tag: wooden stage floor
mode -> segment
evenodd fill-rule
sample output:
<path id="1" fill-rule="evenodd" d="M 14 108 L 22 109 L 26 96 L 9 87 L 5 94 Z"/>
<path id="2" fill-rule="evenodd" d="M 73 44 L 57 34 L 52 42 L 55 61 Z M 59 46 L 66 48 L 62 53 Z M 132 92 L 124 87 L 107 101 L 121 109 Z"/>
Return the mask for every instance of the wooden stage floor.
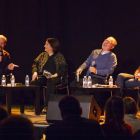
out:
<path id="1" fill-rule="evenodd" d="M 18 105 L 12 105 L 11 111 L 11 115 L 21 115 L 25 117 L 26 117 L 32 121 L 32 123 L 37 124 L 47 124 L 46 118 L 46 114 L 42 115 L 43 114 L 39 115 L 35 115 L 34 110 L 34 106 L 32 105 L 28 106 L 30 105 L 25 105 L 24 114 L 22 113 L 20 113 L 20 106 Z M 104 120 L 104 116 L 101 116 L 100 119 Z M 2 106 L 6 107 L 3 103 Z"/>
<path id="2" fill-rule="evenodd" d="M 29 106 L 30 105 L 25 105 L 24 115 L 23 113 L 20 113 L 20 109 L 19 105 L 12 105 L 11 111 L 11 115 L 21 115 L 25 117 L 26 117 L 32 121 L 32 123 L 37 124 L 47 124 L 46 118 L 46 114 L 42 115 L 43 114 L 39 115 L 35 115 L 34 110 L 34 106 L 33 105 Z M 100 119 L 104 120 L 104 116 L 101 116 Z M 2 106 L 7 107 L 5 105 Z"/>
<path id="3" fill-rule="evenodd" d="M 34 110 L 34 106 L 33 105 L 29 106 L 30 105 L 25 105 L 24 115 L 23 113 L 20 113 L 20 109 L 19 105 L 12 105 L 11 112 L 11 114 L 16 115 L 21 115 L 25 117 L 26 117 L 32 121 L 32 123 L 47 123 L 46 119 L 46 115 L 45 114 L 43 115 L 35 115 Z"/>
<path id="4" fill-rule="evenodd" d="M 12 105 L 11 112 L 11 114 L 16 115 L 21 115 L 25 117 L 26 117 L 31 120 L 33 124 L 38 124 L 47 125 L 48 124 L 46 120 L 46 114 L 42 115 L 43 114 L 39 115 L 35 115 L 34 110 L 34 106 L 32 105 L 28 106 L 30 105 L 25 105 L 25 109 L 24 114 L 20 113 L 20 109 L 19 105 Z M 102 121 L 99 123 L 102 124 L 105 118 L 103 114 L 101 117 L 100 115 L 100 121 L 101 119 Z M 138 111 L 137 115 L 140 116 L 140 109 L 139 112 Z M 6 106 L 2 104 L 5 108 Z"/>

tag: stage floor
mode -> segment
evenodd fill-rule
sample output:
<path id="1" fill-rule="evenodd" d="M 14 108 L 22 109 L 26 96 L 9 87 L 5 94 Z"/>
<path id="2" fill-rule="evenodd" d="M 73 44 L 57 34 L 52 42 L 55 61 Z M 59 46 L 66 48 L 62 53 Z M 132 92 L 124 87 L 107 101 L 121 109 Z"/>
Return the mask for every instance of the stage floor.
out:
<path id="1" fill-rule="evenodd" d="M 42 125 L 47 124 L 46 117 L 45 113 L 44 115 L 40 114 L 42 115 L 35 115 L 34 110 L 34 106 L 32 105 L 28 106 L 30 105 L 25 105 L 24 114 L 22 113 L 20 113 L 20 106 L 18 105 L 12 105 L 11 111 L 11 115 L 21 115 L 25 117 L 26 117 L 32 121 L 32 123 L 37 124 L 44 124 Z M 104 116 L 101 116 L 100 119 L 103 120 L 104 120 Z M 7 107 L 5 105 L 2 106 Z"/>
<path id="2" fill-rule="evenodd" d="M 30 105 L 25 105 L 24 115 L 23 113 L 20 113 L 20 106 L 18 105 L 12 105 L 11 112 L 12 115 L 21 115 L 25 117 L 26 117 L 32 121 L 32 123 L 37 124 L 47 125 L 48 124 L 46 120 L 46 114 L 42 115 L 43 114 L 39 115 L 35 115 L 34 110 L 34 106 L 32 105 L 28 106 Z M 102 124 L 103 123 L 105 118 L 103 114 L 101 117 L 100 115 L 100 121 L 101 119 L 100 124 Z M 138 111 L 137 115 L 140 116 L 140 109 L 139 112 Z M 5 105 L 2 106 L 7 107 Z"/>
<path id="3" fill-rule="evenodd" d="M 19 105 L 12 105 L 11 112 L 11 114 L 16 115 L 21 115 L 25 117 L 26 117 L 32 121 L 32 123 L 47 123 L 46 119 L 46 115 L 35 115 L 34 110 L 34 106 L 33 105 L 29 106 L 30 105 L 25 105 L 24 113 L 20 113 L 20 109 Z"/>

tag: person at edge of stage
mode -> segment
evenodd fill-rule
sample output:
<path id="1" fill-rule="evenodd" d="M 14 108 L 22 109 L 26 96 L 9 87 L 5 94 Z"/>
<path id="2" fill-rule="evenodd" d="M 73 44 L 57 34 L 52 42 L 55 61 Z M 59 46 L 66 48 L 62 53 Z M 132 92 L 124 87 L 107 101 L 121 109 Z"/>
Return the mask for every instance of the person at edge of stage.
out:
<path id="1" fill-rule="evenodd" d="M 1 79 L 2 75 L 6 75 L 10 74 L 11 71 L 14 70 L 14 67 L 19 67 L 19 66 L 12 63 L 11 62 L 10 54 L 6 51 L 4 50 L 5 44 L 6 46 L 7 39 L 4 35 L 0 35 L 0 77 Z"/>
<path id="2" fill-rule="evenodd" d="M 92 51 L 92 52 L 85 62 L 77 69 L 76 73 L 77 73 L 81 74 L 84 69 L 88 69 L 86 75 L 87 76 L 91 76 L 92 80 L 92 84 L 105 84 L 106 76 L 113 73 L 115 68 L 117 64 L 117 59 L 115 54 L 111 51 L 117 44 L 117 42 L 115 38 L 113 37 L 108 37 L 107 40 L 106 38 L 102 44 L 102 49 L 96 49 Z M 71 86 L 76 86 L 78 83 L 76 80 L 71 83 Z M 80 83 L 82 86 L 82 79 L 80 79 Z"/>
<path id="3" fill-rule="evenodd" d="M 43 93 L 41 93 L 41 110 L 45 113 L 47 109 L 48 105 L 49 97 L 50 99 L 50 94 L 54 94 L 55 92 L 55 85 L 61 84 L 64 85 L 66 85 L 68 82 L 67 76 L 64 76 L 64 75 L 67 75 L 67 65 L 64 57 L 59 51 L 59 47 L 60 45 L 57 39 L 53 38 L 47 38 L 47 39 L 44 46 L 45 47 L 45 51 L 40 54 L 34 61 L 33 65 L 32 66 L 32 80 L 30 84 L 31 85 L 38 85 L 42 87 L 43 86 L 47 86 L 46 93 L 47 94 L 45 99 L 45 103 L 43 97 Z M 51 75 L 50 77 L 46 76 L 43 75 L 43 71 L 46 70 L 51 73 Z M 63 82 L 62 84 L 61 78 L 63 75 L 64 77 Z"/>
<path id="4" fill-rule="evenodd" d="M 122 73 L 118 74 L 116 81 L 116 84 L 119 88 L 120 86 L 120 93 L 117 93 L 122 96 L 123 94 L 123 89 L 126 88 L 130 88 L 139 87 L 140 85 L 140 65 L 136 71 L 135 71 L 134 75 L 126 73 Z"/>
<path id="5" fill-rule="evenodd" d="M 134 132 L 135 133 L 138 131 L 140 131 L 140 117 L 139 117 L 137 104 L 136 101 L 131 97 L 127 96 L 123 98 L 124 108 L 124 119 L 127 123 L 131 125 Z M 139 135 L 140 137 L 140 132 Z"/>

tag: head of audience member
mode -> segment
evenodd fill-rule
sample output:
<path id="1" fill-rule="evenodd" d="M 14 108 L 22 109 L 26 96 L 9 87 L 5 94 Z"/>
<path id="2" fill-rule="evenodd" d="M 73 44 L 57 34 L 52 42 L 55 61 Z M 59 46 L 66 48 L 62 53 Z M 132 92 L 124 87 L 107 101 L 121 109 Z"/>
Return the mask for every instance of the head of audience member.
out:
<path id="1" fill-rule="evenodd" d="M 36 139 L 34 137 L 34 127 L 31 121 L 28 119 L 24 117 L 16 115 L 17 116 L 11 116 L 5 119 L 1 122 L 0 133 L 0 139 L 3 140 L 32 140 Z"/>
<path id="2" fill-rule="evenodd" d="M 63 120 L 67 118 L 68 117 L 78 115 L 80 116 L 82 113 L 82 107 L 81 109 L 80 104 L 78 100 L 74 97 L 69 95 L 70 96 L 66 96 L 62 98 L 59 102 L 59 106 L 61 114 Z"/>
<path id="3" fill-rule="evenodd" d="M 0 51 L 5 47 L 7 40 L 7 39 L 4 35 L 0 35 Z"/>
<path id="4" fill-rule="evenodd" d="M 124 99 L 123 97 L 124 106 L 124 110 L 125 114 L 135 114 L 136 115 L 138 111 L 138 109 L 136 103 L 134 99 L 130 97 L 125 97 Z"/>
<path id="5" fill-rule="evenodd" d="M 46 42 L 44 48 L 45 46 L 45 51 L 49 53 L 57 53 L 59 50 L 60 45 L 58 40 L 54 38 L 47 38 Z"/>
<path id="6" fill-rule="evenodd" d="M 116 121 L 122 123 L 120 122 L 124 122 L 124 110 L 123 99 L 121 97 L 117 96 L 113 96 L 109 98 L 106 103 L 105 108 L 105 123 L 112 121 Z"/>
<path id="7" fill-rule="evenodd" d="M 0 121 L 1 121 L 9 116 L 8 113 L 8 112 L 4 107 L 0 106 Z"/>
<path id="8" fill-rule="evenodd" d="M 113 37 L 108 37 L 107 40 L 106 38 L 102 44 L 102 51 L 111 51 L 113 48 L 114 50 L 114 48 L 117 44 L 117 42 L 115 38 Z"/>

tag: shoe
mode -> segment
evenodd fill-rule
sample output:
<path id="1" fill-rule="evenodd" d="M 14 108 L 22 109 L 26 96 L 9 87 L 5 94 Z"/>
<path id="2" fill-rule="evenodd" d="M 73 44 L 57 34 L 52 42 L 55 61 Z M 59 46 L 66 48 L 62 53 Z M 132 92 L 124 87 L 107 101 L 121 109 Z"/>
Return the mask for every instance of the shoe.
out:
<path id="1" fill-rule="evenodd" d="M 25 108 L 27 111 L 28 112 L 34 112 L 34 110 L 35 110 L 33 106 L 25 106 Z"/>
<path id="2" fill-rule="evenodd" d="M 43 114 L 47 114 L 47 107 L 44 107 L 41 112 L 40 114 L 45 115 Z"/>

